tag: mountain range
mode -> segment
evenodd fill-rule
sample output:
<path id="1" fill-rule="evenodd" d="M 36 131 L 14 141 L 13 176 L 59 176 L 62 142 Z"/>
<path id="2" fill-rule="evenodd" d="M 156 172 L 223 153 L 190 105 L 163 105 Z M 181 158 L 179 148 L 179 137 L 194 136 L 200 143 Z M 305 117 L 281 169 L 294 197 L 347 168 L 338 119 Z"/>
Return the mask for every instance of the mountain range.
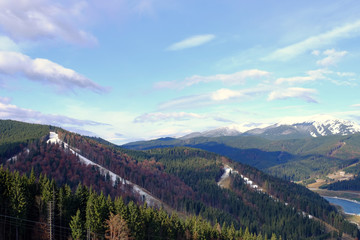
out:
<path id="1" fill-rule="evenodd" d="M 97 234 L 104 236 L 104 223 L 111 209 L 111 200 L 120 197 L 128 204 L 142 204 L 146 203 L 155 209 L 162 208 L 170 214 L 176 214 L 192 224 L 183 226 L 192 226 L 186 235 L 186 228 L 176 229 L 180 235 L 172 235 L 171 239 L 194 239 L 200 236 L 204 239 L 234 239 L 229 236 L 238 236 L 242 238 L 249 233 L 267 238 L 275 234 L 283 239 L 326 239 L 344 234 L 350 239 L 360 236 L 355 224 L 348 223 L 336 209 L 320 196 L 300 185 L 274 177 L 249 166 L 217 154 L 199 149 L 184 147 L 173 147 L 153 149 L 145 151 L 130 150 L 113 144 L 102 139 L 83 136 L 52 126 L 31 124 L 7 120 L 0 120 L 0 159 L 3 165 L 0 172 L 0 179 L 16 178 L 20 174 L 36 176 L 40 185 L 33 194 L 34 198 L 31 202 L 33 211 L 23 213 L 22 220 L 26 217 L 35 222 L 47 221 L 45 198 L 59 203 L 63 192 L 46 193 L 44 189 L 56 189 L 54 184 L 65 185 L 71 200 L 70 191 L 80 194 L 79 185 L 84 185 L 101 195 L 99 199 L 88 192 L 79 199 L 83 201 L 78 214 L 74 208 L 56 210 L 56 226 L 66 228 L 70 222 L 74 224 L 76 216 L 87 224 L 80 228 L 83 233 L 87 225 Z M 149 233 L 151 227 L 139 227 L 136 222 L 147 222 L 152 217 L 140 220 L 141 212 L 146 213 L 147 206 L 132 213 L 122 213 L 129 222 L 130 231 L 136 239 L 158 239 Z M 17 206 L 11 203 L 13 196 L 4 188 L 0 187 L 2 206 L 9 206 L 9 209 L 1 209 L 2 216 L 16 213 Z M 190 216 L 196 216 L 208 221 L 205 226 L 214 226 L 216 237 L 205 234 Z M 13 225 L 5 222 L 4 227 L 8 226 L 11 231 L 0 231 L 1 236 L 8 236 L 22 225 Z M 102 209 L 107 213 L 96 212 L 95 201 L 100 205 L 107 203 Z M 103 216 L 95 223 L 90 216 Z M 14 176 L 9 176 L 7 171 L 15 172 Z M 65 210 L 67 218 L 60 217 Z M 254 136 L 241 136 L 249 140 Z M 171 144 L 171 139 L 162 140 Z M 108 200 L 104 200 L 104 196 L 109 195 Z M 161 236 L 171 236 L 163 232 Z M 23 177 L 21 181 L 30 182 Z M 32 239 L 29 233 L 26 239 Z M 264 142 L 272 142 L 265 139 Z"/>
<path id="2" fill-rule="evenodd" d="M 194 137 L 188 136 L 180 138 L 164 138 L 147 141 L 142 141 L 134 142 L 123 145 L 124 148 L 139 150 L 143 150 L 155 148 L 182 146 L 198 148 L 226 156 L 236 161 L 253 166 L 259 169 L 276 176 L 297 181 L 325 175 L 337 169 L 341 169 L 345 167 L 358 162 L 360 157 L 360 143 L 359 125 L 353 122 L 342 120 L 327 118 L 314 118 L 313 120 L 301 121 L 285 121 L 263 128 L 252 129 L 241 134 L 229 136 L 223 136 L 227 131 L 220 129 L 221 136 L 215 136 L 216 131 L 211 131 L 212 135 L 207 137 L 198 134 Z"/>
<path id="3" fill-rule="evenodd" d="M 307 118 L 303 118 L 287 120 L 286 119 L 275 124 L 269 125 L 265 127 L 258 127 L 252 128 L 248 126 L 244 128 L 244 125 L 232 125 L 228 127 L 224 127 L 202 132 L 195 132 L 182 137 L 179 139 L 188 139 L 198 137 L 210 137 L 233 136 L 258 136 L 269 139 L 291 139 L 313 137 L 337 135 L 348 135 L 360 132 L 360 125 L 354 122 L 335 118 L 331 116 L 318 115 Z M 266 124 L 254 124 L 263 126 Z"/>

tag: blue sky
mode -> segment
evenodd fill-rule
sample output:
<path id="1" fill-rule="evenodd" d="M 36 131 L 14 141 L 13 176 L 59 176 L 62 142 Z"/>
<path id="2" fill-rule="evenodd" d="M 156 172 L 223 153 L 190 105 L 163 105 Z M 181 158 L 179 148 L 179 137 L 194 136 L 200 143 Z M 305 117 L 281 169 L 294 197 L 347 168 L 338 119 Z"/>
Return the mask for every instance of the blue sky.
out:
<path id="1" fill-rule="evenodd" d="M 236 126 L 239 130 L 264 124 L 274 123 L 286 117 L 297 118 L 322 114 L 360 122 L 359 78 L 360 74 L 360 1 L 229 1 L 122 0 L 57 1 L 43 0 L 0 0 L 0 118 L 56 125 L 82 134 L 99 136 L 118 144 L 131 141 L 169 136 L 180 136 L 196 131 L 202 131 L 225 126 Z"/>

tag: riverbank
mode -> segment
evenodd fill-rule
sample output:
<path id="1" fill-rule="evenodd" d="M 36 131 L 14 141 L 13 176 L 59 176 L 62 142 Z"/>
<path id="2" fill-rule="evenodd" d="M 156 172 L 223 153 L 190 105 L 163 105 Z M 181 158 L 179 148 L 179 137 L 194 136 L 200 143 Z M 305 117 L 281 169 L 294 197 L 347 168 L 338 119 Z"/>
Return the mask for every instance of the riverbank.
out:
<path id="1" fill-rule="evenodd" d="M 324 189 L 312 188 L 308 188 L 311 190 L 315 192 L 324 197 L 324 196 L 342 198 L 348 200 L 352 200 L 359 201 L 360 203 L 360 192 L 356 191 L 335 191 Z"/>
<path id="2" fill-rule="evenodd" d="M 312 188 L 308 188 L 311 190 L 317 193 L 323 197 L 330 197 L 345 200 L 356 203 L 360 205 L 360 192 L 352 191 L 333 191 L 324 189 Z M 348 221 L 352 222 L 356 224 L 360 227 L 360 216 L 355 214 L 349 214 L 344 211 L 343 207 L 337 204 L 332 204 L 334 205 L 339 209 Z"/>

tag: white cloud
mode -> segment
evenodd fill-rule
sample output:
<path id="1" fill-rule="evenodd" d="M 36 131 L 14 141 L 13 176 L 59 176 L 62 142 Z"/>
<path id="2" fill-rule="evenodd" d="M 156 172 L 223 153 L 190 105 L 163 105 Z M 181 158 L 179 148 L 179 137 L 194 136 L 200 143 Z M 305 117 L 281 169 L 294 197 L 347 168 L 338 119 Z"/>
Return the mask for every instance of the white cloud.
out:
<path id="1" fill-rule="evenodd" d="M 215 114 L 202 114 L 183 112 L 170 112 L 166 113 L 162 112 L 154 112 L 152 113 L 146 113 L 139 116 L 135 118 L 133 122 L 136 123 L 144 123 L 151 122 L 149 123 L 157 122 L 161 122 L 178 121 L 183 121 L 201 119 L 210 119 L 214 120 L 218 122 L 234 122 L 230 120 L 219 116 L 219 114 L 213 115 Z"/>
<path id="2" fill-rule="evenodd" d="M 235 90 L 228 89 L 224 88 L 216 91 L 203 94 L 188 96 L 168 101 L 159 105 L 159 109 L 167 109 L 188 108 L 193 108 L 211 105 L 213 104 L 217 104 L 221 102 L 232 100 L 236 100 L 240 101 L 249 99 L 259 94 L 269 91 L 269 87 L 260 85 L 256 87 L 247 89 Z"/>
<path id="3" fill-rule="evenodd" d="M 182 98 L 173 99 L 169 101 L 162 103 L 157 107 L 162 110 L 165 109 L 169 109 L 186 108 L 190 108 L 202 106 L 210 104 L 209 103 L 210 98 L 209 94 L 199 94 L 201 95 L 196 95 L 181 97 Z"/>
<path id="4" fill-rule="evenodd" d="M 57 39 L 59 38 L 68 42 L 79 44 L 92 45 L 97 42 L 96 38 L 92 35 L 83 30 L 77 28 L 76 24 L 81 18 L 81 13 L 88 4 L 84 1 L 80 1 L 69 7 L 64 7 L 58 2 L 47 0 L 25 0 L 21 1 L 3 0 L 0 3 L 0 25 L 4 31 L 8 33 L 13 39 L 22 41 L 25 40 L 52 39 Z"/>
<path id="5" fill-rule="evenodd" d="M 326 79 L 326 74 L 330 74 L 333 72 L 326 69 L 319 69 L 315 70 L 312 70 L 307 72 L 307 76 L 299 76 L 284 78 L 279 78 L 274 82 L 277 84 L 287 83 L 292 84 L 297 83 L 301 83 L 318 80 L 325 79 Z"/>
<path id="6" fill-rule="evenodd" d="M 1 74 L 13 76 L 18 74 L 23 75 L 32 80 L 42 82 L 48 84 L 55 85 L 58 89 L 63 90 L 71 90 L 75 88 L 75 87 L 79 88 L 88 89 L 98 93 L 102 93 L 108 91 L 103 87 L 87 78 L 75 72 L 74 70 L 66 68 L 60 65 L 49 60 L 40 58 L 32 59 L 28 56 L 21 53 L 13 52 L 0 51 L 0 72 Z"/>
<path id="7" fill-rule="evenodd" d="M 298 88 L 287 88 L 285 89 L 281 89 L 273 91 L 269 94 L 268 99 L 270 101 L 279 99 L 283 99 L 296 98 L 302 99 L 308 102 L 312 102 L 317 103 L 317 100 L 312 96 L 318 92 L 314 89 Z"/>
<path id="8" fill-rule="evenodd" d="M 322 53 L 328 57 L 326 57 L 316 62 L 319 65 L 324 67 L 328 67 L 334 65 L 336 65 L 341 59 L 343 57 L 348 53 L 347 51 L 343 51 L 339 52 L 334 49 L 329 49 L 325 51 Z"/>
<path id="9" fill-rule="evenodd" d="M 172 51 L 182 50 L 183 49 L 195 47 L 202 45 L 208 42 L 209 42 L 215 38 L 215 35 L 211 34 L 207 34 L 205 35 L 196 35 L 185 39 L 179 42 L 173 44 L 168 47 L 167 50 Z"/>
<path id="10" fill-rule="evenodd" d="M 0 101 L 0 119 L 11 119 L 20 121 L 36 123 L 43 124 L 48 124 L 62 127 L 71 125 L 74 126 L 91 126 L 108 125 L 106 124 L 94 121 L 76 119 L 61 115 L 45 114 L 41 113 L 41 112 L 28 109 L 21 108 L 17 106 L 12 104 L 8 101 Z"/>
<path id="11" fill-rule="evenodd" d="M 226 84 L 234 85 L 239 84 L 244 84 L 247 79 L 252 79 L 266 77 L 270 76 L 269 72 L 256 69 L 248 69 L 250 70 L 245 70 L 237 72 L 230 74 L 218 74 L 210 76 L 206 76 L 196 75 L 186 78 L 182 81 L 169 81 L 159 82 L 155 83 L 154 88 L 159 89 L 163 88 L 178 89 L 182 89 L 186 87 L 189 87 L 196 84 L 203 83 L 207 83 L 211 82 L 220 81 Z"/>
<path id="12" fill-rule="evenodd" d="M 360 19 L 358 21 L 344 25 L 340 27 L 335 28 L 327 32 L 314 36 L 308 38 L 302 41 L 277 50 L 272 53 L 268 56 L 262 60 L 270 61 L 274 60 L 285 61 L 293 58 L 301 54 L 311 50 L 317 48 L 329 45 L 333 43 L 338 40 L 355 36 L 358 36 L 360 33 Z"/>
<path id="13" fill-rule="evenodd" d="M 335 116 L 329 114 L 325 114 L 321 113 L 322 114 L 318 114 L 306 116 L 289 116 L 283 117 L 279 120 L 277 122 L 278 124 L 289 125 L 295 124 L 298 123 L 314 121 L 319 121 L 334 120 L 339 119 L 337 115 L 337 117 L 333 117 Z"/>
<path id="14" fill-rule="evenodd" d="M 164 113 L 160 112 L 157 112 L 153 113 L 149 113 L 143 114 L 135 118 L 134 121 L 135 123 L 150 122 L 166 121 L 173 120 L 179 121 L 191 119 L 195 118 L 197 119 L 202 118 L 204 117 L 200 115 L 195 113 L 178 112 Z"/>
<path id="15" fill-rule="evenodd" d="M 336 72 L 337 75 L 341 77 L 354 77 L 357 75 L 355 73 L 351 72 Z"/>
<path id="16" fill-rule="evenodd" d="M 219 89 L 211 94 L 211 99 L 215 101 L 220 101 L 227 100 L 233 98 L 237 98 L 245 96 L 243 95 L 245 94 L 241 91 L 236 91 L 228 89 Z"/>
<path id="17" fill-rule="evenodd" d="M 351 107 L 353 107 L 360 108 L 360 104 L 355 104 L 351 105 Z"/>
<path id="18" fill-rule="evenodd" d="M 331 82 L 336 85 L 341 86 L 355 87 L 359 85 L 356 82 L 352 81 L 345 81 L 333 80 L 332 78 Z"/>
<path id="19" fill-rule="evenodd" d="M 234 123 L 228 126 L 227 127 L 231 128 L 229 129 L 234 129 L 238 131 L 243 133 L 249 130 L 256 128 L 264 128 L 269 126 L 273 124 L 271 121 L 271 123 L 267 123 L 251 122 L 241 122 L 239 123 Z"/>

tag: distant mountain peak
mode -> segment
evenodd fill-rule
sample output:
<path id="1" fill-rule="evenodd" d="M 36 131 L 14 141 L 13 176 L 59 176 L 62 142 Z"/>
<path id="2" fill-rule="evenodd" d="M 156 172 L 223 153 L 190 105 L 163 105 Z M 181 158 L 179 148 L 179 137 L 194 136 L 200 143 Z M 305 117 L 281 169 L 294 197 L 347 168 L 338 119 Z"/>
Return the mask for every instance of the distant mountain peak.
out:
<path id="1" fill-rule="evenodd" d="M 230 136 L 247 135 L 260 136 L 271 139 L 279 139 L 300 138 L 315 137 L 335 135 L 347 135 L 356 133 L 360 133 L 360 125 L 352 121 L 335 118 L 334 116 L 321 114 L 317 115 L 302 117 L 287 117 L 275 124 L 253 123 L 234 124 L 227 126 L 201 132 L 194 132 L 179 138 L 182 139 L 187 139 L 199 137 L 215 137 Z"/>
<path id="2" fill-rule="evenodd" d="M 247 135 L 262 135 L 266 137 L 272 138 L 293 137 L 291 138 L 306 137 L 315 137 L 335 135 L 347 135 L 356 133 L 360 132 L 360 125 L 352 121 L 345 120 L 336 118 L 330 115 L 315 115 L 308 117 L 286 118 L 279 122 L 266 128 L 253 129 L 244 133 Z"/>

